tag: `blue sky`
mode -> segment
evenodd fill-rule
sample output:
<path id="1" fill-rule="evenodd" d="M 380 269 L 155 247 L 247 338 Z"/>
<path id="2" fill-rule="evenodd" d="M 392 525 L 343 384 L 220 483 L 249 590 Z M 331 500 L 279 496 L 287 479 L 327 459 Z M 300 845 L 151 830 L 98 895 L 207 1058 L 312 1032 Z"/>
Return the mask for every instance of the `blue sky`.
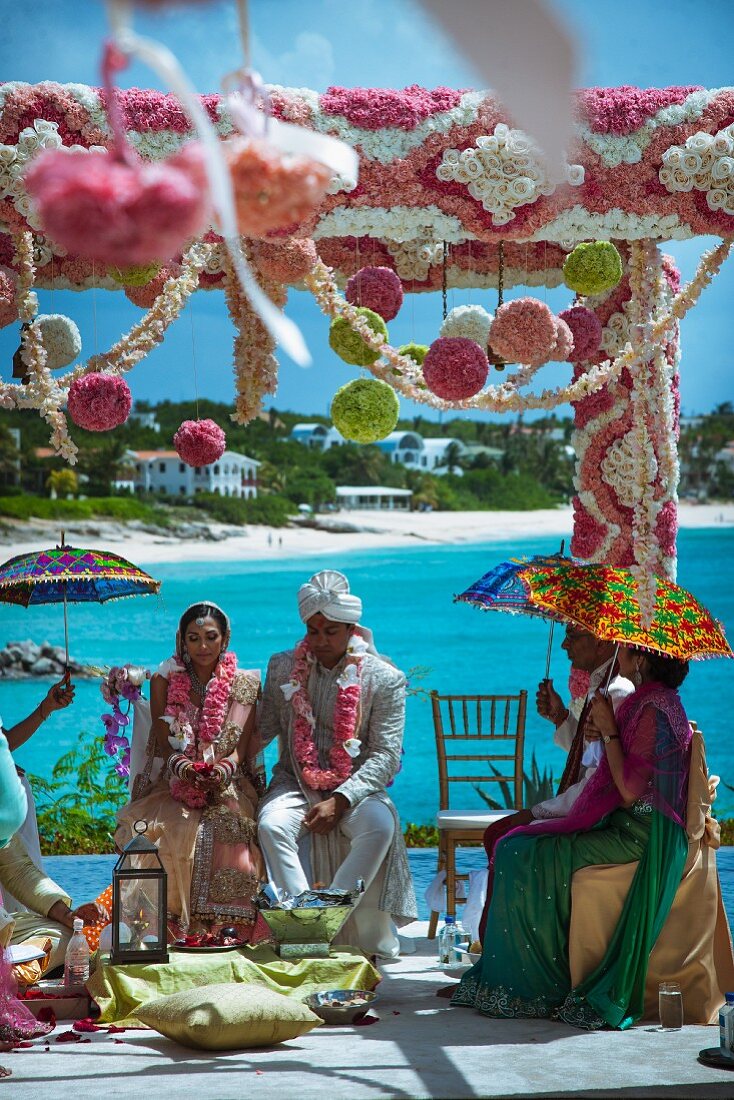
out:
<path id="1" fill-rule="evenodd" d="M 328 85 L 401 87 L 415 83 L 425 85 L 478 86 L 477 78 L 450 48 L 412 0 L 251 0 L 253 62 L 267 81 L 324 90 Z M 711 88 L 734 84 L 734 5 L 733 0 L 668 0 L 664 7 L 654 0 L 554 0 L 553 6 L 575 28 L 580 44 L 579 86 L 700 84 Z M 104 6 L 97 0 L 35 0 L 29 4 L 0 0 L 3 28 L 0 50 L 2 80 L 98 83 L 98 50 L 106 28 Z M 182 400 L 194 396 L 194 367 L 201 395 L 228 401 L 231 396 L 231 329 L 221 293 L 199 293 L 169 333 L 164 344 L 128 376 L 135 398 Z M 707 411 L 721 401 L 734 399 L 731 364 L 730 320 L 734 303 L 734 263 L 732 259 L 683 323 L 682 402 L 685 413 Z M 141 13 L 136 22 L 138 30 L 164 41 L 179 57 L 200 92 L 218 91 L 221 75 L 242 64 L 232 0 L 215 0 L 205 5 L 175 8 L 152 16 Z M 273 402 L 278 408 L 326 413 L 331 395 L 354 374 L 327 347 L 327 325 L 308 295 L 293 293 L 287 311 L 303 329 L 314 359 L 314 367 L 303 371 L 281 356 L 280 389 Z M 69 313 L 80 327 L 86 355 L 106 348 L 140 316 L 121 294 L 89 290 L 83 294 L 41 293 L 43 311 Z M 438 295 L 413 295 L 389 330 L 394 344 L 414 339 L 430 343 L 440 325 L 440 300 Z M 691 277 L 701 250 L 713 242 L 702 239 L 665 246 L 677 259 L 684 276 Z M 0 332 L 0 372 L 7 378 L 18 335 L 14 327 Z M 123 76 L 124 86 L 158 87 L 152 73 L 135 64 Z M 569 292 L 557 291 L 545 295 L 552 309 L 568 304 Z M 474 293 L 471 299 L 494 307 L 494 295 Z M 404 416 L 427 410 L 402 402 Z M 451 305 L 468 300 L 456 294 Z"/>

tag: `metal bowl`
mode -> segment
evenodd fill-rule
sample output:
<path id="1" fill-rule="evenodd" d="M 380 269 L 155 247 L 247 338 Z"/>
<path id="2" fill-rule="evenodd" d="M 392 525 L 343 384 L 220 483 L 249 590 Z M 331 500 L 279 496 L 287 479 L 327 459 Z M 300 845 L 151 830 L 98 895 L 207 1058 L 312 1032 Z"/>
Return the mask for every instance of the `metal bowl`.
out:
<path id="1" fill-rule="evenodd" d="M 355 1018 L 365 1013 L 372 1005 L 377 997 L 376 993 L 369 991 L 352 989 L 323 991 L 312 994 L 306 998 L 305 1004 L 327 1024 L 351 1024 Z M 349 1003 L 355 999 L 359 999 L 359 1003 L 355 1004 Z"/>

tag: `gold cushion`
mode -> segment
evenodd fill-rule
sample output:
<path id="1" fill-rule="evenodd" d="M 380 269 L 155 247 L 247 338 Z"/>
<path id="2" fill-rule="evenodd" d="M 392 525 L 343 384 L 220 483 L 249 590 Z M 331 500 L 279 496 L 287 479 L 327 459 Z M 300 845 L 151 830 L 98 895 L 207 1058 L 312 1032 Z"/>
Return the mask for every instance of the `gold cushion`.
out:
<path id="1" fill-rule="evenodd" d="M 227 1050 L 269 1046 L 303 1035 L 322 1023 L 319 1017 L 298 1000 L 276 992 L 262 985 L 239 983 L 222 983 L 193 988 L 147 1002 L 136 1009 L 136 1016 L 148 1026 L 185 1046 L 209 1050 Z"/>

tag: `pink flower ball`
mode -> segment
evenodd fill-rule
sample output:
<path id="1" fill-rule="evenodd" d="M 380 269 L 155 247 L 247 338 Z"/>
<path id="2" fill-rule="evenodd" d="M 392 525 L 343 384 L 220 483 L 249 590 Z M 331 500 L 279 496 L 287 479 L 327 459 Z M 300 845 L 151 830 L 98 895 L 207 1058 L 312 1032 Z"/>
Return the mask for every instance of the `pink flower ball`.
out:
<path id="1" fill-rule="evenodd" d="M 193 467 L 200 467 L 208 465 L 218 460 L 224 452 L 226 445 L 225 433 L 220 426 L 210 419 L 205 419 L 197 421 L 188 420 L 183 422 L 175 434 L 173 440 L 176 451 L 184 462 Z"/>
<path id="2" fill-rule="evenodd" d="M 127 286 L 123 292 L 130 302 L 143 309 L 150 309 L 161 292 L 166 281 L 173 276 L 177 277 L 181 271 L 181 266 L 174 262 L 161 267 L 155 277 L 142 286 Z"/>
<path id="3" fill-rule="evenodd" d="M 369 266 L 363 268 L 350 278 L 346 284 L 345 297 L 348 302 L 356 306 L 370 308 L 386 321 L 390 321 L 399 313 L 403 300 L 403 290 L 401 280 L 394 271 L 386 267 Z"/>
<path id="4" fill-rule="evenodd" d="M 565 322 L 571 330 L 573 341 L 572 362 L 581 362 L 591 358 L 597 354 L 601 346 L 602 334 L 602 324 L 595 312 L 583 306 L 574 306 L 558 314 L 559 319 Z"/>
<path id="5" fill-rule="evenodd" d="M 578 699 L 586 696 L 589 689 L 590 673 L 580 669 L 572 668 L 569 677 L 569 688 L 572 699 Z"/>
<path id="6" fill-rule="evenodd" d="M 74 380 L 69 389 L 67 401 L 68 414 L 75 424 L 88 431 L 99 432 L 108 431 L 125 423 L 131 410 L 132 398 L 130 390 L 124 379 L 118 376 L 104 373 L 90 373 Z"/>
<path id="7" fill-rule="evenodd" d="M 566 322 L 559 317 L 554 318 L 556 329 L 556 338 L 554 346 L 549 357 L 551 361 L 563 362 L 572 358 L 573 346 L 573 336 L 570 328 Z"/>
<path id="8" fill-rule="evenodd" d="M 259 272 L 265 277 L 289 285 L 300 283 L 313 268 L 318 260 L 318 255 L 314 241 L 310 238 L 294 238 L 280 242 L 261 240 L 253 242 L 252 249 L 253 260 Z"/>
<path id="9" fill-rule="evenodd" d="M 4 328 L 18 319 L 18 313 L 16 297 L 16 285 L 14 280 L 4 271 L 0 270 L 0 328 Z"/>
<path id="10" fill-rule="evenodd" d="M 262 237 L 272 232 L 299 225 L 310 218 L 321 205 L 331 179 L 331 171 L 318 162 L 307 157 L 283 154 L 264 142 L 237 136 L 224 142 L 224 148 L 232 179 L 239 230 L 245 236 Z"/>
<path id="11" fill-rule="evenodd" d="M 210 207 L 203 149 L 197 143 L 191 143 L 163 162 L 147 163 L 137 157 L 128 164 L 107 153 L 50 150 L 40 153 L 31 164 L 25 176 L 26 185 L 47 234 L 70 253 L 120 267 L 166 261 L 182 249 L 186 242 L 201 235 L 209 221 Z"/>
<path id="12" fill-rule="evenodd" d="M 668 556 L 673 556 L 676 551 L 676 537 L 678 529 L 678 520 L 677 507 L 674 501 L 668 501 L 661 507 L 656 520 L 655 531 L 662 553 Z"/>
<path id="13" fill-rule="evenodd" d="M 531 297 L 523 297 L 504 304 L 498 308 L 490 329 L 489 340 L 492 350 L 508 362 L 516 362 L 529 365 L 538 365 L 548 361 L 556 341 L 556 329 L 555 318 L 547 305 L 539 300 Z"/>
<path id="14" fill-rule="evenodd" d="M 440 337 L 432 343 L 424 359 L 422 368 L 424 381 L 429 390 L 444 400 L 457 401 L 472 397 L 482 389 L 487 379 L 489 366 L 487 356 L 481 347 L 473 341 L 462 337 Z"/>

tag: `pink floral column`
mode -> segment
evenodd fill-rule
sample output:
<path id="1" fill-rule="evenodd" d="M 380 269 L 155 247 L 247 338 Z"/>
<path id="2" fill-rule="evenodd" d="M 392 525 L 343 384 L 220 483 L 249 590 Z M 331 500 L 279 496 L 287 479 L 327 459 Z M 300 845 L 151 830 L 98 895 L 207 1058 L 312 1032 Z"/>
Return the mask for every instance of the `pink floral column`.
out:
<path id="1" fill-rule="evenodd" d="M 571 546 L 572 553 L 584 559 L 634 567 L 675 577 L 676 558 L 679 410 L 678 370 L 679 356 L 678 325 L 669 344 L 646 348 L 646 356 L 631 370 L 624 369 L 618 381 L 575 403 L 575 447 L 577 459 L 574 533 Z M 611 292 L 583 302 L 597 313 L 603 327 L 603 345 L 596 361 L 618 354 L 628 342 L 644 347 L 649 326 L 669 309 L 672 297 L 679 287 L 679 275 L 670 257 L 663 256 L 651 241 L 642 241 L 627 246 L 617 241 L 625 260 L 625 274 L 621 283 Z M 577 375 L 589 365 L 577 365 Z"/>

